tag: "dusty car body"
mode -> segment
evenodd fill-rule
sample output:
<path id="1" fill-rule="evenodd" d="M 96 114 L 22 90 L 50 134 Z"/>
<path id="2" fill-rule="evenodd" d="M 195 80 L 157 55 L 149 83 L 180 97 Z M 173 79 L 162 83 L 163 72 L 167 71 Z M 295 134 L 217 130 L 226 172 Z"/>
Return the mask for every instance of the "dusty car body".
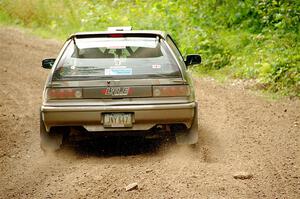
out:
<path id="1" fill-rule="evenodd" d="M 73 34 L 68 38 L 56 59 L 44 59 L 41 67 L 51 69 L 43 93 L 43 100 L 40 111 L 41 146 L 43 150 L 57 149 L 65 138 L 75 131 L 82 131 L 104 135 L 141 135 L 146 136 L 161 135 L 168 131 L 175 134 L 177 143 L 188 144 L 195 144 L 198 139 L 198 126 L 197 103 L 195 99 L 193 83 L 190 75 L 187 70 L 187 66 L 200 63 L 202 58 L 198 55 L 188 55 L 185 61 L 172 39 L 167 33 L 160 31 L 135 31 L 122 28 L 115 28 L 108 31 L 98 32 L 86 32 Z"/>

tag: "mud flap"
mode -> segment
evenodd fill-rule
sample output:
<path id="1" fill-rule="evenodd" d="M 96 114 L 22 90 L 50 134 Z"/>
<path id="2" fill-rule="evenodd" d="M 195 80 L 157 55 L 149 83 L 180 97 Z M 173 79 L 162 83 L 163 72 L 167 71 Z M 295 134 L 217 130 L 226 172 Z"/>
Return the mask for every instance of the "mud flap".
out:
<path id="1" fill-rule="evenodd" d="M 42 150 L 46 153 L 49 153 L 54 152 L 60 149 L 60 147 L 62 144 L 63 138 L 63 134 L 58 133 L 56 134 L 48 132 L 47 132 L 41 117 L 40 118 L 40 146 Z"/>
<path id="2" fill-rule="evenodd" d="M 193 122 L 191 128 L 184 131 L 181 131 L 175 132 L 176 142 L 177 144 L 192 145 L 197 143 L 198 141 L 198 107 L 196 103 L 195 109 Z"/>

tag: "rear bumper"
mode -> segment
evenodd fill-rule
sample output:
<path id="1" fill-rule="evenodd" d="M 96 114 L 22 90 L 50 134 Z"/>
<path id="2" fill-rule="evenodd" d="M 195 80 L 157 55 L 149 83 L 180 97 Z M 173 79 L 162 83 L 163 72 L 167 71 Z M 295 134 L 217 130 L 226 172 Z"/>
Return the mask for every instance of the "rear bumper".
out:
<path id="1" fill-rule="evenodd" d="M 191 125 L 194 117 L 196 104 L 194 101 L 189 103 L 173 104 L 137 105 L 128 105 L 100 106 L 53 106 L 41 106 L 42 119 L 48 132 L 52 126 L 83 126 L 86 130 L 91 131 L 116 131 L 145 130 L 149 130 L 154 126 L 158 124 L 166 124 L 183 123 L 189 128 Z M 102 117 L 103 113 L 107 113 L 109 112 L 128 112 L 133 113 L 133 126 L 129 128 L 104 128 L 102 122 Z"/>

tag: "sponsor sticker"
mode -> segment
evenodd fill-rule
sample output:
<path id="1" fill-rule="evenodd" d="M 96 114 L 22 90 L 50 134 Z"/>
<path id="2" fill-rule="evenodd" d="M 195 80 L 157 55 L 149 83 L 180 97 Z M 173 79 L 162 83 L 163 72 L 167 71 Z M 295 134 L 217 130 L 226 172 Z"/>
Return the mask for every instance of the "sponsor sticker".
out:
<path id="1" fill-rule="evenodd" d="M 113 68 L 105 69 L 105 74 L 106 76 L 110 76 L 110 75 L 112 76 L 117 75 L 115 76 L 120 75 L 132 75 L 132 68 L 123 68 L 119 67 L 117 68 Z"/>
<path id="2" fill-rule="evenodd" d="M 152 68 L 155 69 L 160 69 L 161 67 L 161 65 L 157 64 L 152 65 Z"/>
<path id="3" fill-rule="evenodd" d="M 104 90 L 102 90 L 102 93 L 104 93 L 104 95 L 113 96 L 125 96 L 131 93 L 131 89 L 128 87 L 109 87 Z"/>

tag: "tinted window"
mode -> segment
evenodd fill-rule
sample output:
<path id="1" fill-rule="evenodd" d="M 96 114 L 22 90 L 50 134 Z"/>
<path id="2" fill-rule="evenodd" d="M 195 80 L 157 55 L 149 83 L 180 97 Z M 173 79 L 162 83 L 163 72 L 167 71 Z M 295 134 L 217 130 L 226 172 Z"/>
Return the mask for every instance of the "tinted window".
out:
<path id="1" fill-rule="evenodd" d="M 71 41 L 64 54 L 60 60 L 54 72 L 53 78 L 56 80 L 91 79 L 102 79 L 125 78 L 136 78 L 159 77 L 180 77 L 180 71 L 176 63 L 164 43 L 160 42 L 158 38 L 94 38 L 76 39 L 76 43 Z"/>

